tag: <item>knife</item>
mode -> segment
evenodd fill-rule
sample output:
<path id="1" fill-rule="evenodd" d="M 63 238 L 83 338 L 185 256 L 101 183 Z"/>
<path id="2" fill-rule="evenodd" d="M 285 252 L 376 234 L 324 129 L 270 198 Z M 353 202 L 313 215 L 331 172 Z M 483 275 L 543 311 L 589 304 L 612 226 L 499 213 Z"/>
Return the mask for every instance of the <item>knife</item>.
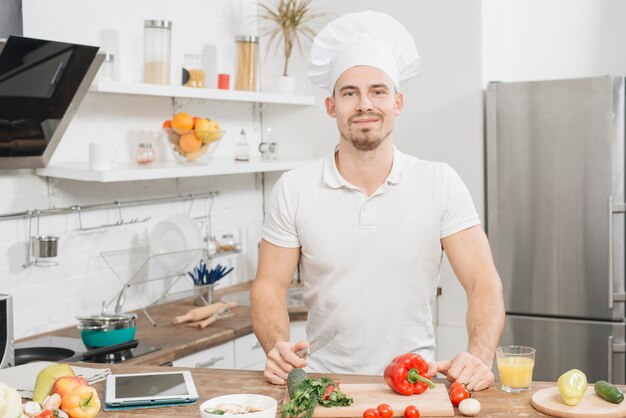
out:
<path id="1" fill-rule="evenodd" d="M 305 358 L 306 356 L 310 355 L 323 347 L 329 343 L 339 332 L 338 330 L 335 330 L 325 335 L 324 335 L 308 347 L 304 349 L 297 351 L 296 355 L 301 358 Z"/>

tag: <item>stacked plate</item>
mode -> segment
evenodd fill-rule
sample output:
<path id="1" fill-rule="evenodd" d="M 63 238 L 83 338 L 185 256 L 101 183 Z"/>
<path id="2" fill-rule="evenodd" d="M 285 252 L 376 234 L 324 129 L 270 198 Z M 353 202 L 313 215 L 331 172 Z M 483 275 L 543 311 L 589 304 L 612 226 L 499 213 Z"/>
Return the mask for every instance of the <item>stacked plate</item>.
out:
<path id="1" fill-rule="evenodd" d="M 170 273 L 184 273 L 193 269 L 199 262 L 202 257 L 203 243 L 200 228 L 196 221 L 187 215 L 179 214 L 171 217 L 157 224 L 152 231 L 150 238 L 150 247 L 151 253 L 166 270 Z"/>

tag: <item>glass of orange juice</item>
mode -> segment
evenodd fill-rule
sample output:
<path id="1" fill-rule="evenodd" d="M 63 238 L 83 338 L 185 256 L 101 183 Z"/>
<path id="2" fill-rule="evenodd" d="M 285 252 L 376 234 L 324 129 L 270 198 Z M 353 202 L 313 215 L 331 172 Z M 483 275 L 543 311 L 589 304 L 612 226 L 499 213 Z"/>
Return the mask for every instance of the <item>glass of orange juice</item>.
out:
<path id="1" fill-rule="evenodd" d="M 532 380 L 532 375 L 535 357 L 535 349 L 531 347 L 521 346 L 503 346 L 496 349 L 496 359 L 502 390 L 511 393 L 516 393 L 530 389 Z"/>

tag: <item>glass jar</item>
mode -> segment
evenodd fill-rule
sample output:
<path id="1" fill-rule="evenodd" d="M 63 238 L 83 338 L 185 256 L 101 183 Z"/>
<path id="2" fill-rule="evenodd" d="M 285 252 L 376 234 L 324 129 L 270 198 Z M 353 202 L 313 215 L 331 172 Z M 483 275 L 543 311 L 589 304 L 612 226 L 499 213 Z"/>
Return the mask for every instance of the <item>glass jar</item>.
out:
<path id="1" fill-rule="evenodd" d="M 250 149 L 247 140 L 246 133 L 245 129 L 241 129 L 239 141 L 236 145 L 235 157 L 235 161 L 249 161 L 250 153 Z"/>
<path id="2" fill-rule="evenodd" d="M 224 234 L 221 239 L 219 248 L 221 252 L 232 252 L 236 250 L 237 248 L 236 243 L 232 234 Z"/>
<path id="3" fill-rule="evenodd" d="M 99 81 L 109 82 L 114 80 L 114 55 L 106 52 L 105 57 L 100 69 L 99 76 Z"/>
<path id="4" fill-rule="evenodd" d="M 246 36 L 238 36 L 235 38 L 237 46 L 237 71 L 235 81 L 235 90 L 253 91 L 257 91 L 257 74 L 258 36 L 244 35 Z"/>
<path id="5" fill-rule="evenodd" d="M 203 67 L 203 54 L 184 54 L 182 74 L 182 85 L 188 87 L 205 87 L 206 77 Z"/>
<path id="6" fill-rule="evenodd" d="M 154 161 L 155 157 L 155 153 L 151 143 L 140 143 L 135 153 L 135 160 L 138 164 L 143 165 L 149 164 Z"/>
<path id="7" fill-rule="evenodd" d="M 153 84 L 166 85 L 170 85 L 170 72 L 171 34 L 172 22 L 163 20 L 144 20 L 144 82 Z"/>

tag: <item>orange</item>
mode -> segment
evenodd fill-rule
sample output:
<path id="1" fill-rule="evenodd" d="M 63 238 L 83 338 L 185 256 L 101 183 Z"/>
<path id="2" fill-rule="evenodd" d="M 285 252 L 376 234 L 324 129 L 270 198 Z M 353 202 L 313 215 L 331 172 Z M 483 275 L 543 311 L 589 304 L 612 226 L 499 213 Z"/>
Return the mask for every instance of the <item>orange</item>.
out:
<path id="1" fill-rule="evenodd" d="M 162 125 L 163 128 L 170 128 L 171 130 L 172 126 L 172 120 L 167 119 L 169 120 L 164 121 Z"/>
<path id="2" fill-rule="evenodd" d="M 172 122 L 172 126 L 175 132 L 181 135 L 187 134 L 191 130 L 193 129 L 194 122 L 191 116 L 185 112 L 179 112 L 173 117 Z"/>
<path id="3" fill-rule="evenodd" d="M 194 133 L 189 133 L 180 136 L 179 141 L 179 147 L 186 153 L 195 152 L 201 147 L 202 143 L 196 136 Z"/>
<path id="4" fill-rule="evenodd" d="M 196 129 L 196 126 L 199 120 L 202 120 L 203 118 L 196 116 L 195 116 L 191 119 L 193 119 L 193 124 L 194 122 L 193 128 Z"/>

